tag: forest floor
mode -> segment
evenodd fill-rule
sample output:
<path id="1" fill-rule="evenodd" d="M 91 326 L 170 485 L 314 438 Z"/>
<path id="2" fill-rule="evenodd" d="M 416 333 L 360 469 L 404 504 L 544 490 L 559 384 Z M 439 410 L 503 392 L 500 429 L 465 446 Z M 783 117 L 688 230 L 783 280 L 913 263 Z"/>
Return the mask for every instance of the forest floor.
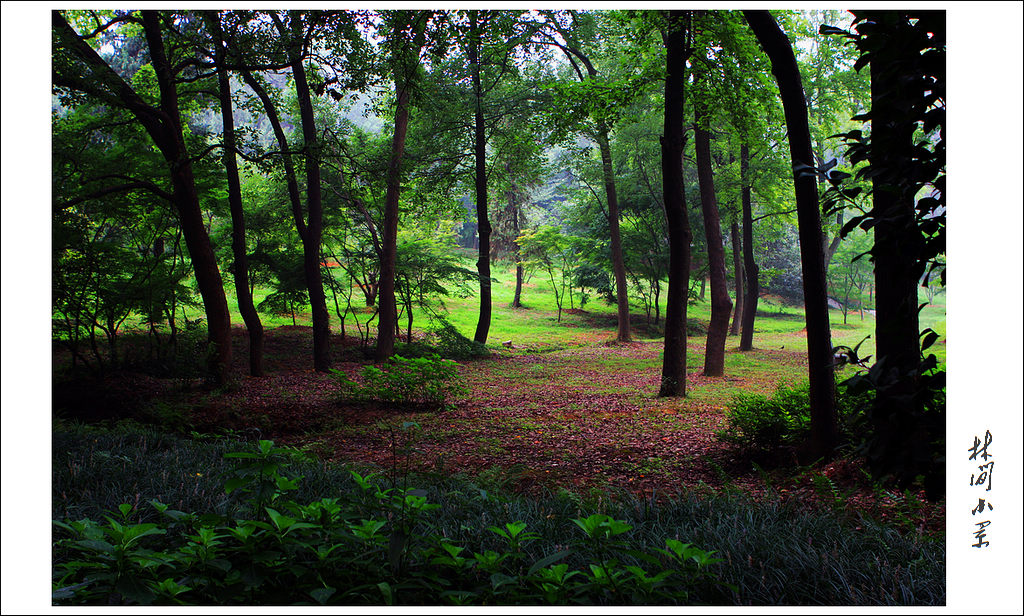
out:
<path id="1" fill-rule="evenodd" d="M 715 437 L 726 426 L 726 407 L 734 394 L 741 391 L 769 394 L 782 382 L 797 382 L 806 362 L 805 353 L 776 349 L 739 353 L 731 337 L 726 378 L 701 377 L 702 341 L 691 338 L 687 398 L 658 399 L 662 344 L 654 341 L 613 344 L 583 329 L 577 343 L 493 351 L 490 357 L 460 363 L 459 370 L 469 392 L 446 411 L 419 412 L 340 402 L 337 376 L 312 371 L 310 328 L 287 326 L 267 330 L 265 357 L 267 377 L 242 376 L 228 388 L 208 389 L 177 380 L 124 374 L 106 380 L 102 390 L 87 384 L 60 386 L 54 392 L 55 409 L 74 408 L 87 419 L 99 419 L 142 408 L 146 416 L 200 432 L 251 435 L 302 448 L 326 460 L 421 472 L 464 473 L 505 489 L 528 494 L 563 489 L 588 498 L 605 498 L 621 490 L 655 499 L 689 491 L 744 493 L 755 499 L 776 499 L 807 507 L 821 507 L 895 523 L 914 533 L 942 533 L 945 526 L 944 502 L 928 503 L 921 492 L 883 490 L 866 479 L 858 460 L 846 458 L 800 466 L 793 451 L 782 451 L 770 459 L 753 459 Z M 368 362 L 355 339 L 332 338 L 334 368 L 353 376 Z M 246 375 L 247 340 L 243 329 L 235 329 L 235 374 Z M 411 421 L 416 429 L 400 429 Z M 752 369 L 769 364 L 773 370 Z"/>

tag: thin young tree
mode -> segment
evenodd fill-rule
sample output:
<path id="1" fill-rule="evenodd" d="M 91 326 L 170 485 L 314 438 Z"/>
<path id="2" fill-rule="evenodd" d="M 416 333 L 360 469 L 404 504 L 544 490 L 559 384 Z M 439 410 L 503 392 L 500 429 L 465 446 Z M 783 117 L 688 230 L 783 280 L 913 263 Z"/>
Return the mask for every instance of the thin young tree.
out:
<path id="1" fill-rule="evenodd" d="M 213 49 L 218 81 L 218 94 L 221 110 L 224 146 L 222 152 L 222 159 L 228 183 L 228 197 L 232 228 L 232 251 L 234 259 L 233 273 L 238 306 L 248 333 L 249 345 L 249 371 L 252 376 L 263 376 L 264 329 L 255 306 L 249 280 L 249 270 L 245 220 L 236 154 L 237 150 L 233 107 L 229 73 L 227 67 L 227 55 L 220 15 L 217 11 L 206 11 L 204 16 L 213 38 Z"/>

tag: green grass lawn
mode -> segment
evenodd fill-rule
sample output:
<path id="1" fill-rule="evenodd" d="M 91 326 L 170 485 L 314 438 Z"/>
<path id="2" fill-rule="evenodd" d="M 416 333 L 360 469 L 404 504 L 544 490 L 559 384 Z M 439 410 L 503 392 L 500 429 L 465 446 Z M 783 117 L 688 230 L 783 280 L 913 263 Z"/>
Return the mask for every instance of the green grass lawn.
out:
<path id="1" fill-rule="evenodd" d="M 492 315 L 487 345 L 498 350 L 502 342 L 511 340 L 515 348 L 533 351 L 571 346 L 601 344 L 615 339 L 615 306 L 592 296 L 583 308 L 584 313 L 566 313 L 570 302 L 565 298 L 562 317 L 559 323 L 554 294 L 546 280 L 539 273 L 528 280 L 522 291 L 520 310 L 511 308 L 515 285 L 515 270 L 496 263 L 492 291 Z M 754 339 L 754 349 L 807 352 L 803 309 L 767 298 L 759 300 Z M 861 357 L 875 353 L 875 316 L 870 312 L 850 311 L 845 318 L 840 310 L 834 308 L 830 313 L 832 344 L 854 347 L 859 344 Z M 930 328 L 940 335 L 939 341 L 927 351 L 935 354 L 940 364 L 945 364 L 946 294 L 940 294 L 929 304 L 922 289 L 919 304 L 926 304 L 920 313 L 920 329 Z M 479 313 L 478 294 L 465 298 L 446 298 L 440 313 L 463 334 L 470 338 L 474 335 Z M 659 340 L 662 326 L 646 327 L 646 318 L 641 306 L 633 304 L 631 322 L 636 340 Z M 710 300 L 690 304 L 687 317 L 707 323 L 710 318 Z M 233 287 L 226 280 L 226 290 L 232 322 L 240 325 L 242 321 Z M 414 333 L 424 333 L 432 324 L 432 315 L 417 309 L 414 313 Z M 260 314 L 266 328 L 292 325 L 292 318 L 287 315 Z M 311 324 L 311 316 L 307 306 L 296 313 L 295 324 L 307 326 Z M 328 302 L 333 330 L 340 328 L 330 296 Z M 369 317 L 373 309 L 366 309 L 356 297 L 361 322 Z M 737 337 L 727 339 L 727 350 L 735 350 L 740 342 Z M 254 296 L 257 304 L 269 293 L 266 289 L 257 289 Z M 188 310 L 190 319 L 203 316 L 200 308 Z M 346 325 L 350 334 L 356 330 L 349 315 Z M 667 283 L 662 295 L 662 318 L 667 290 Z M 473 268 L 473 263 L 467 259 L 466 267 Z M 578 296 L 573 305 L 579 309 Z M 404 331 L 404 315 L 400 320 Z"/>

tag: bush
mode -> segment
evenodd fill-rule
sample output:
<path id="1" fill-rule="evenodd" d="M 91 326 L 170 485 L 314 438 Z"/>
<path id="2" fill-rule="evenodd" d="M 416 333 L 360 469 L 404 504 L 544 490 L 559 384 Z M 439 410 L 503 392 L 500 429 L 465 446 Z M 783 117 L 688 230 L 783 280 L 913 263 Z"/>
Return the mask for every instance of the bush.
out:
<path id="1" fill-rule="evenodd" d="M 728 428 L 717 433 L 719 439 L 739 445 L 743 448 L 759 452 L 771 452 L 784 445 L 795 445 L 806 439 L 810 432 L 810 416 L 809 385 L 791 386 L 782 384 L 770 398 L 763 395 L 742 393 L 735 396 L 727 412 Z M 870 398 L 867 394 L 850 392 L 846 388 L 838 387 L 836 395 L 837 412 L 841 432 L 846 439 L 856 438 L 862 422 L 863 413 L 870 403 Z"/>
<path id="2" fill-rule="evenodd" d="M 728 427 L 717 435 L 722 440 L 740 445 L 745 448 L 760 451 L 772 451 L 784 444 L 791 444 L 804 437 L 809 430 L 810 412 L 808 387 L 801 388 L 780 385 L 771 398 L 758 394 L 743 393 L 735 395 L 727 413 Z"/>
<path id="3" fill-rule="evenodd" d="M 410 358 L 395 355 L 381 366 L 365 366 L 361 371 L 362 383 L 351 380 L 345 373 L 337 370 L 333 371 L 342 387 L 341 398 L 345 400 L 378 402 L 399 407 L 418 407 L 441 410 L 447 407 L 453 398 L 465 394 L 466 390 L 459 378 L 457 363 L 434 354 L 426 357 Z"/>
<path id="4" fill-rule="evenodd" d="M 482 357 L 488 357 L 490 353 L 484 344 L 469 339 L 460 332 L 453 325 L 443 318 L 438 318 L 436 326 L 430 331 L 431 337 L 436 338 L 436 347 L 439 354 L 443 357 L 456 360 L 467 360 Z"/>

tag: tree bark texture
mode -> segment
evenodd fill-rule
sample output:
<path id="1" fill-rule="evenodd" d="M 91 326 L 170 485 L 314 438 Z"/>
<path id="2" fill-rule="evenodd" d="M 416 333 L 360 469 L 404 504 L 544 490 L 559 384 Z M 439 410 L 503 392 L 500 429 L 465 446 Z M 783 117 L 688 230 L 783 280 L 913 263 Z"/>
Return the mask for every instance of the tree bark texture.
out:
<path id="1" fill-rule="evenodd" d="M 627 342 L 631 340 L 629 317 L 629 306 L 626 273 L 622 251 L 620 228 L 620 209 L 617 197 L 614 172 L 607 127 L 601 123 L 597 136 L 602 159 L 602 165 L 608 208 L 608 216 L 610 235 L 610 245 L 613 269 L 616 285 L 617 321 L 617 341 L 622 342 Z"/>
<path id="2" fill-rule="evenodd" d="M 249 372 L 253 377 L 263 376 L 264 329 L 254 304 L 250 286 L 246 239 L 246 229 L 236 154 L 236 142 L 229 74 L 226 68 L 226 54 L 219 14 L 210 10 L 206 15 L 214 37 L 215 59 L 218 69 L 218 92 L 221 106 L 224 144 L 222 160 L 226 171 L 232 228 L 232 249 L 234 260 L 234 282 L 239 309 L 249 336 Z"/>
<path id="3" fill-rule="evenodd" d="M 808 367 L 811 414 L 811 437 L 807 452 L 811 457 L 830 456 L 838 438 L 833 363 L 825 275 L 823 238 L 821 218 L 806 104 L 798 66 L 790 42 L 768 11 L 745 10 L 744 14 L 755 35 L 771 61 L 772 69 L 780 90 L 789 137 L 795 187 L 803 280 L 808 352 Z"/>
<path id="4" fill-rule="evenodd" d="M 658 397 L 686 395 L 687 351 L 686 323 L 689 282 L 691 232 L 685 205 L 684 183 L 682 163 L 685 144 L 684 121 L 684 94 L 686 62 L 690 52 L 687 42 L 689 26 L 689 11 L 670 11 L 665 41 L 666 53 L 666 69 L 664 131 L 662 143 L 663 197 L 669 237 L 669 281 L 666 305 L 665 334 L 662 375 Z"/>
<path id="5" fill-rule="evenodd" d="M 725 347 L 732 304 L 728 293 L 724 250 L 722 237 L 720 216 L 715 193 L 710 147 L 710 132 L 702 125 L 706 117 L 698 110 L 695 129 L 695 143 L 698 175 L 707 249 L 709 274 L 711 285 L 711 316 L 708 328 L 703 375 L 715 377 L 724 375 Z"/>
<path id="6" fill-rule="evenodd" d="M 879 359 L 884 359 L 888 367 L 906 373 L 917 369 L 920 362 L 918 303 L 918 282 L 921 277 L 916 257 L 921 251 L 921 235 L 915 219 L 915 194 L 899 188 L 907 183 L 900 176 L 913 167 L 915 123 L 904 121 L 896 98 L 903 95 L 908 101 L 923 97 L 923 92 L 914 92 L 913 87 L 919 84 L 894 68 L 904 50 L 898 45 L 888 45 L 878 50 L 879 56 L 871 61 L 871 129 L 870 160 L 871 168 L 879 172 L 872 177 L 873 215 L 875 219 L 873 252 L 876 293 L 876 354 Z M 882 20 L 888 16 L 878 15 L 876 19 Z"/>
<path id="7" fill-rule="evenodd" d="M 741 187 L 743 230 L 743 248 L 744 270 L 746 280 L 740 348 L 741 351 L 752 351 L 753 332 L 759 296 L 759 267 L 754 259 L 753 246 L 753 228 L 751 194 L 749 179 L 749 148 L 745 144 L 741 148 Z"/>

